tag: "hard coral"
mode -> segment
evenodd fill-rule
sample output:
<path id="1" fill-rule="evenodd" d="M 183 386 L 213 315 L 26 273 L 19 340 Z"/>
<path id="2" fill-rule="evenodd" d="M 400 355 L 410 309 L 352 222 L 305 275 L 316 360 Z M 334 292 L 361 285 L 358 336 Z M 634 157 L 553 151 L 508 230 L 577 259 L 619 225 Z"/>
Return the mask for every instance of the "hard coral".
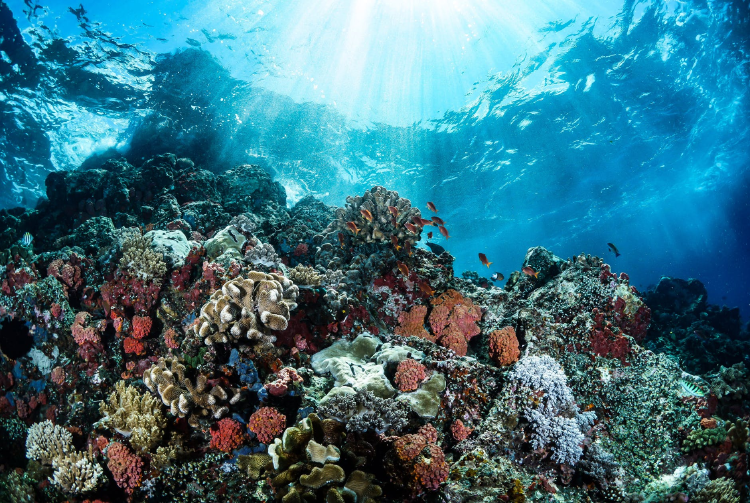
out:
<path id="1" fill-rule="evenodd" d="M 141 458 L 137 456 L 124 445 L 117 442 L 109 443 L 106 454 L 109 460 L 107 465 L 112 474 L 117 485 L 130 495 L 141 485 L 143 474 L 143 462 Z"/>
<path id="2" fill-rule="evenodd" d="M 211 436 L 210 447 L 227 453 L 239 447 L 245 441 L 245 436 L 240 423 L 230 418 L 223 418 L 210 430 Z"/>
<path id="3" fill-rule="evenodd" d="M 122 246 L 123 254 L 119 264 L 121 269 L 128 272 L 129 275 L 144 281 L 152 281 L 160 283 L 167 271 L 162 255 L 151 249 L 151 239 L 143 236 L 138 232 L 134 232 L 126 238 Z"/>
<path id="4" fill-rule="evenodd" d="M 386 468 L 394 483 L 410 489 L 412 498 L 423 496 L 427 491 L 434 491 L 448 478 L 449 468 L 442 450 L 436 443 L 438 437 L 433 434 L 435 428 L 430 425 L 425 425 L 415 434 L 408 434 L 398 438 L 394 441 L 392 450 L 386 456 Z"/>
<path id="5" fill-rule="evenodd" d="M 416 390 L 421 382 L 426 378 L 425 366 L 413 359 L 407 358 L 399 363 L 394 379 L 394 380 L 400 391 L 405 392 Z"/>
<path id="6" fill-rule="evenodd" d="M 426 339 L 435 342 L 436 338 L 425 329 L 425 317 L 427 313 L 427 306 L 421 305 L 416 305 L 409 311 L 402 311 L 398 316 L 399 325 L 395 328 L 394 332 L 398 335 L 406 337 L 412 336 Z"/>
<path id="7" fill-rule="evenodd" d="M 286 425 L 286 417 L 278 412 L 275 408 L 269 407 L 262 407 L 252 414 L 249 419 L 248 426 L 249 430 L 255 434 L 260 442 L 267 444 L 271 442 L 274 438 L 282 433 Z"/>
<path id="8" fill-rule="evenodd" d="M 501 366 L 505 366 L 510 365 L 518 361 L 520 354 L 518 339 L 514 328 L 509 326 L 492 332 L 489 336 L 489 345 L 488 349 L 490 358 L 496 363 Z"/>
<path id="9" fill-rule="evenodd" d="M 124 381 L 119 381 L 116 385 L 114 390 L 109 396 L 107 401 L 102 401 L 100 405 L 100 412 L 103 416 L 101 423 L 113 430 L 117 431 L 129 437 L 131 445 L 143 452 L 152 451 L 161 440 L 163 435 L 163 431 L 166 427 L 166 421 L 161 410 L 161 404 L 149 394 L 140 394 L 134 386 L 126 386 Z"/>
<path id="10" fill-rule="evenodd" d="M 73 336 L 76 343 L 80 346 L 87 342 L 95 344 L 100 342 L 99 325 L 95 326 L 90 326 L 91 315 L 84 311 L 83 311 L 76 314 L 74 321 L 70 328 Z"/>
<path id="11" fill-rule="evenodd" d="M 150 333 L 152 325 L 152 321 L 150 317 L 146 316 L 134 316 L 132 320 L 132 336 L 137 339 L 141 339 L 145 337 Z"/>
<path id="12" fill-rule="evenodd" d="M 434 306 L 429 316 L 429 322 L 439 344 L 455 351 L 458 355 L 462 356 L 466 355 L 468 341 L 481 332 L 476 324 L 482 317 L 481 307 L 475 305 L 471 299 L 464 298 L 458 291 L 450 289 L 431 301 Z"/>
<path id="13" fill-rule="evenodd" d="M 296 370 L 290 367 L 284 367 L 277 374 L 277 379 L 273 382 L 266 384 L 265 387 L 272 396 L 280 397 L 284 396 L 288 393 L 289 387 L 295 383 L 303 382 L 303 378 L 299 376 Z"/>

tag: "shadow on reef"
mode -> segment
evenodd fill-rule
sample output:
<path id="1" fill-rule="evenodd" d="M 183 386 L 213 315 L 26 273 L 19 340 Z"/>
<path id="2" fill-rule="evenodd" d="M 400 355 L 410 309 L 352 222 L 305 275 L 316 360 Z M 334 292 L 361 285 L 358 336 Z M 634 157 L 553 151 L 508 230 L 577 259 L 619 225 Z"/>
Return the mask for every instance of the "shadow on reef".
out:
<path id="1" fill-rule="evenodd" d="M 415 247 L 432 222 L 405 197 L 379 186 L 347 199 L 345 207 L 334 209 L 308 196 L 288 210 L 285 190 L 258 166 L 240 165 L 217 175 L 184 158 L 162 153 L 135 166 L 120 158 L 88 163 L 82 170 L 49 174 L 46 199 L 33 210 L 14 209 L 0 212 L 0 350 L 0 501 L 314 501 L 360 503 L 383 501 L 546 501 L 553 496 L 564 501 L 737 501 L 748 496 L 748 376 L 737 350 L 746 340 L 737 312 L 708 306 L 700 282 L 664 279 L 644 300 L 624 273 L 615 274 L 602 259 L 584 254 L 564 259 L 541 247 L 532 248 L 501 290 L 476 274 L 453 277 L 452 256 Z M 688 338 L 722 342 L 696 350 Z"/>

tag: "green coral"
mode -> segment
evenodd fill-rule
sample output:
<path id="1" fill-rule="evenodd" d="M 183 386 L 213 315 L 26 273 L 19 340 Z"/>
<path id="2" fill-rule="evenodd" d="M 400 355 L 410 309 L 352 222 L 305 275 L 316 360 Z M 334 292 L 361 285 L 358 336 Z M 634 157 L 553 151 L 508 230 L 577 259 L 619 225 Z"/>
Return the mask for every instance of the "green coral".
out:
<path id="1" fill-rule="evenodd" d="M 727 430 L 723 427 L 713 428 L 715 429 L 692 430 L 683 443 L 682 450 L 685 454 L 691 451 L 723 442 L 727 436 Z"/>
<path id="2" fill-rule="evenodd" d="M 697 493 L 690 499 L 691 503 L 740 503 L 740 494 L 735 488 L 732 480 L 727 478 L 718 478 L 720 479 L 711 480 L 702 490 Z"/>

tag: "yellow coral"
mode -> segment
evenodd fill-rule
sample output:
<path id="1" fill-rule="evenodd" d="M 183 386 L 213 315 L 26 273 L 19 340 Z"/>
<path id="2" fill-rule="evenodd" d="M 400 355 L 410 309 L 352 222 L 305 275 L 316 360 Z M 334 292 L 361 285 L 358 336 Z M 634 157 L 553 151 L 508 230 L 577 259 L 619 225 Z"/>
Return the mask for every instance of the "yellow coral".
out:
<path id="1" fill-rule="evenodd" d="M 320 286 L 322 281 L 322 276 L 313 268 L 300 264 L 289 270 L 288 278 L 297 285 L 314 286 Z"/>
<path id="2" fill-rule="evenodd" d="M 100 423 L 128 437 L 132 446 L 143 452 L 149 452 L 161 441 L 166 423 L 159 401 L 147 394 L 140 394 L 134 386 L 126 386 L 124 381 L 119 381 L 107 401 L 100 404 L 100 412 L 104 417 Z"/>
<path id="3" fill-rule="evenodd" d="M 65 492 L 75 494 L 80 494 L 93 490 L 101 483 L 104 478 L 103 469 L 95 460 L 90 445 L 88 453 L 78 452 L 74 452 L 54 459 L 52 465 L 55 470 L 51 479 L 52 483 L 58 486 Z"/>

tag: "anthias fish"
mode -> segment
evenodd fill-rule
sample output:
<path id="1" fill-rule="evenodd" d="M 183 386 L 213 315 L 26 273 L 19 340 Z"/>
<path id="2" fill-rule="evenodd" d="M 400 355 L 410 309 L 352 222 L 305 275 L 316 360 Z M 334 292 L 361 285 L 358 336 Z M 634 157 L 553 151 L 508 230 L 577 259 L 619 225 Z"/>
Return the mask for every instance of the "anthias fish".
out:
<path id="1" fill-rule="evenodd" d="M 404 243 L 404 250 L 410 257 L 412 254 L 412 249 L 411 242 L 407 240 Z"/>
<path id="2" fill-rule="evenodd" d="M 492 274 L 491 279 L 492 281 L 496 281 L 495 282 L 504 280 L 504 275 L 501 273 L 495 272 L 497 273 Z"/>
<path id="3" fill-rule="evenodd" d="M 338 238 L 342 249 L 346 248 L 345 247 L 344 235 L 342 232 L 338 232 Z"/>
<path id="4" fill-rule="evenodd" d="M 421 227 L 434 225 L 433 221 L 425 219 L 416 216 L 411 220 L 413 221 L 415 225 L 417 225 Z"/>
<path id="5" fill-rule="evenodd" d="M 416 226 L 408 222 L 405 224 L 404 225 L 408 231 L 414 234 L 418 234 L 419 232 L 419 228 Z"/>
<path id="6" fill-rule="evenodd" d="M 478 255 L 480 260 L 482 264 L 489 268 L 492 263 L 493 262 L 489 262 L 485 254 L 483 253 L 479 253 Z"/>
<path id="7" fill-rule="evenodd" d="M 406 264 L 402 263 L 404 262 L 397 261 L 397 265 L 398 269 L 404 276 L 408 277 L 409 275 L 409 270 Z"/>
<path id="8" fill-rule="evenodd" d="M 522 272 L 529 276 L 533 276 L 534 278 L 538 278 L 538 272 L 533 269 L 532 267 L 528 266 L 522 268 Z"/>
<path id="9" fill-rule="evenodd" d="M 399 214 L 399 209 L 394 206 L 388 206 L 388 209 L 394 218 L 397 218 Z"/>
<path id="10" fill-rule="evenodd" d="M 427 208 L 431 211 L 437 213 L 438 211 L 436 207 L 433 202 L 427 202 Z"/>
<path id="11" fill-rule="evenodd" d="M 33 236 L 28 232 L 25 232 L 20 240 L 20 241 L 23 246 L 30 246 L 33 240 Z"/>
<path id="12" fill-rule="evenodd" d="M 610 250 L 615 253 L 615 256 L 618 257 L 621 255 L 618 250 L 616 246 L 612 243 L 607 243 Z"/>
<path id="13" fill-rule="evenodd" d="M 357 236 L 360 230 L 353 221 L 348 221 L 347 224 L 348 229 L 355 233 Z"/>
<path id="14" fill-rule="evenodd" d="M 365 209 L 360 209 L 360 212 L 364 218 L 368 221 L 372 222 L 373 220 L 373 216 L 371 212 L 369 210 Z"/>
<path id="15" fill-rule="evenodd" d="M 448 231 L 443 225 L 439 225 L 438 227 L 441 234 L 447 239 L 451 238 L 450 237 Z"/>
<path id="16" fill-rule="evenodd" d="M 431 217 L 433 222 L 438 225 L 445 225 L 445 222 L 440 218 L 436 216 L 432 216 L 434 217 Z"/>
<path id="17" fill-rule="evenodd" d="M 401 249 L 401 247 L 398 243 L 398 239 L 395 235 L 391 235 L 390 237 L 393 247 L 398 251 L 402 250 Z"/>
<path id="18" fill-rule="evenodd" d="M 445 250 L 442 246 L 441 246 L 437 244 L 428 242 L 425 243 L 435 255 L 439 255 L 446 251 Z"/>
<path id="19" fill-rule="evenodd" d="M 420 281 L 419 283 L 419 287 L 422 292 L 429 296 L 433 296 L 434 295 L 434 291 L 431 287 L 427 281 Z"/>

